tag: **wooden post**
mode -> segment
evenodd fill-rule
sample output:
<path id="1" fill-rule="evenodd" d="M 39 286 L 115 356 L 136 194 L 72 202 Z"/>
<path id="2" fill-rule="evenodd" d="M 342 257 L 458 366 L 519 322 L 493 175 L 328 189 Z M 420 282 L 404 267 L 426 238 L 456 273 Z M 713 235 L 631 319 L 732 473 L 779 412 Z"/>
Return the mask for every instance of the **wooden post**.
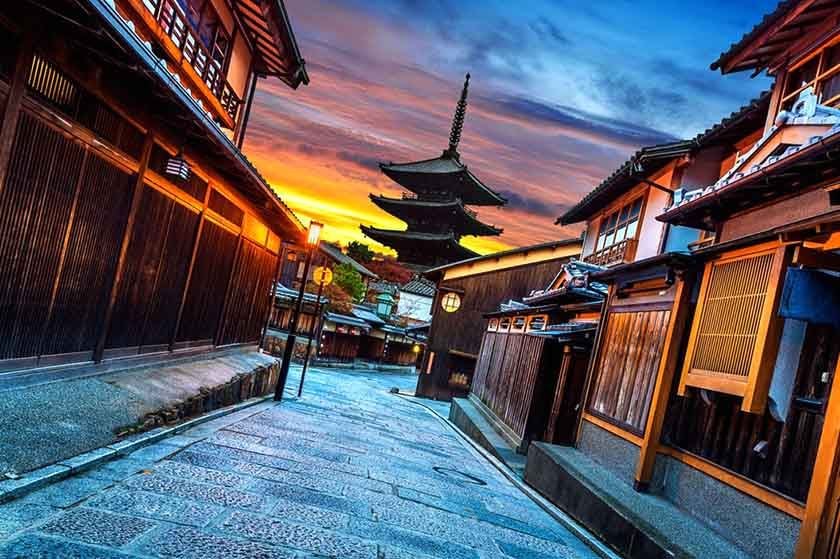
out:
<path id="1" fill-rule="evenodd" d="M 805 516 L 802 522 L 799 538 L 794 556 L 799 559 L 827 557 L 828 532 L 832 526 L 827 526 L 826 521 L 832 520 L 831 513 L 832 496 L 837 490 L 835 482 L 838 472 L 838 461 L 840 461 L 840 383 L 837 378 L 840 374 L 840 360 L 839 358 L 832 379 L 832 383 L 810 487 L 806 503 Z"/>
<path id="2" fill-rule="evenodd" d="M 634 487 L 637 491 L 647 491 L 653 473 L 657 451 L 670 395 L 680 349 L 688 316 L 690 290 L 686 284 L 686 279 L 684 275 L 677 282 L 675 295 L 661 355 L 645 431 L 636 468 Z"/>
<path id="3" fill-rule="evenodd" d="M 133 191 L 131 203 L 125 228 L 106 310 L 98 342 L 94 351 L 93 360 L 98 363 L 102 360 L 104 349 L 109 331 L 115 305 L 121 283 L 127 256 L 127 252 L 143 193 L 145 172 L 148 165 L 154 141 L 154 136 L 150 131 L 145 138 Z"/>
<path id="4" fill-rule="evenodd" d="M 34 54 L 34 33 L 27 29 L 20 44 L 6 105 L 3 112 L 2 126 L 0 128 L 0 193 L 3 190 L 19 118 L 29 72 Z"/>
<path id="5" fill-rule="evenodd" d="M 548 443 L 553 444 L 555 436 L 556 425 L 565 391 L 567 379 L 572 359 L 572 349 L 570 344 L 563 345 L 563 355 L 554 391 L 554 395 L 549 417 L 549 421 L 544 436 L 544 440 Z"/>

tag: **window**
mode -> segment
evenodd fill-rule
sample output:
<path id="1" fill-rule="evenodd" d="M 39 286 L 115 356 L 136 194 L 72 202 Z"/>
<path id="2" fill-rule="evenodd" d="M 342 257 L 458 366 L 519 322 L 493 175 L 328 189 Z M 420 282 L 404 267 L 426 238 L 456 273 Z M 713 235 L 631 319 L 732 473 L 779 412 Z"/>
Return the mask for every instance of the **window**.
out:
<path id="1" fill-rule="evenodd" d="M 544 330 L 546 325 L 547 319 L 547 315 L 537 315 L 529 318 L 528 323 L 528 331 L 540 331 Z"/>
<path id="2" fill-rule="evenodd" d="M 595 251 L 599 251 L 629 239 L 634 239 L 638 231 L 638 223 L 642 205 L 643 198 L 639 198 L 634 201 L 626 205 L 603 218 L 598 237 Z"/>
<path id="3" fill-rule="evenodd" d="M 785 268 L 785 248 L 767 247 L 745 254 L 725 256 L 706 265 L 678 394 L 684 395 L 686 387 L 690 386 L 743 397 L 742 411 L 762 414 L 765 405 L 778 342 L 780 320 L 776 315 L 779 291 Z"/>
<path id="4" fill-rule="evenodd" d="M 790 109 L 801 91 L 808 87 L 813 87 L 821 103 L 832 106 L 840 106 L 840 42 L 823 49 L 795 68 L 789 71 L 785 84 L 782 105 L 783 109 Z"/>
<path id="5" fill-rule="evenodd" d="M 498 331 L 503 332 L 507 332 L 510 330 L 511 320 L 510 318 L 502 318 L 499 324 Z"/>
<path id="6" fill-rule="evenodd" d="M 511 327 L 511 331 L 524 331 L 526 322 L 526 318 L 523 316 L 518 316 L 513 319 Z"/>
<path id="7" fill-rule="evenodd" d="M 490 320 L 488 326 L 488 331 L 497 331 L 498 329 L 499 324 L 499 320 L 495 318 L 491 319 Z"/>

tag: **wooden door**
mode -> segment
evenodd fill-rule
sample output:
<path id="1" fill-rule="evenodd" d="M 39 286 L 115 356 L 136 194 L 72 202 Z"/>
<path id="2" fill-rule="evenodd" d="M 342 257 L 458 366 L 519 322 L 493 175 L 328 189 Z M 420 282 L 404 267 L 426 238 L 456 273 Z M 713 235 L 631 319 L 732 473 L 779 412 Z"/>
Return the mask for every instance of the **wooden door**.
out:
<path id="1" fill-rule="evenodd" d="M 551 409 L 544 440 L 552 444 L 573 445 L 583 406 L 583 394 L 590 353 L 588 349 L 567 345 L 564 349 L 564 353 L 554 391 Z"/>

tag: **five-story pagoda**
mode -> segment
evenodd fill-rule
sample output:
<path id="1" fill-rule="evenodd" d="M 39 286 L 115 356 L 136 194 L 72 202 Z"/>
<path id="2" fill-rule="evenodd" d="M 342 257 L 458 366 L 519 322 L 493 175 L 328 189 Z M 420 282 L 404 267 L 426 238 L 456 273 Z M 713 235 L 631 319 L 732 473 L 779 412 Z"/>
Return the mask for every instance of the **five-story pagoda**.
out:
<path id="1" fill-rule="evenodd" d="M 361 229 L 365 235 L 397 251 L 401 262 L 420 267 L 432 267 L 477 256 L 474 252 L 461 245 L 460 240 L 463 235 L 483 236 L 498 235 L 503 231 L 480 221 L 468 205 L 485 206 L 502 206 L 506 200 L 481 182 L 461 161 L 457 150 L 466 114 L 468 89 L 470 76 L 468 73 L 455 113 L 448 148 L 437 158 L 410 163 L 394 164 L 379 164 L 383 173 L 410 192 L 397 199 L 371 194 L 372 203 L 407 223 L 407 230 L 388 230 L 362 225 Z"/>

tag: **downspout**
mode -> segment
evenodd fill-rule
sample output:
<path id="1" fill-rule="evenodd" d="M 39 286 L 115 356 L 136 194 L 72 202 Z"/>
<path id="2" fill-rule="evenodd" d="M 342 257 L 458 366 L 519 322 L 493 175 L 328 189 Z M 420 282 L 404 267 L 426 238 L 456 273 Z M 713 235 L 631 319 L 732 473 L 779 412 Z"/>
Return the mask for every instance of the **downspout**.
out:
<path id="1" fill-rule="evenodd" d="M 257 82 L 260 77 L 259 74 L 254 73 L 251 81 L 248 96 L 239 130 L 238 136 L 236 140 L 236 147 L 241 151 L 242 147 L 243 147 L 245 135 L 249 119 Z"/>

